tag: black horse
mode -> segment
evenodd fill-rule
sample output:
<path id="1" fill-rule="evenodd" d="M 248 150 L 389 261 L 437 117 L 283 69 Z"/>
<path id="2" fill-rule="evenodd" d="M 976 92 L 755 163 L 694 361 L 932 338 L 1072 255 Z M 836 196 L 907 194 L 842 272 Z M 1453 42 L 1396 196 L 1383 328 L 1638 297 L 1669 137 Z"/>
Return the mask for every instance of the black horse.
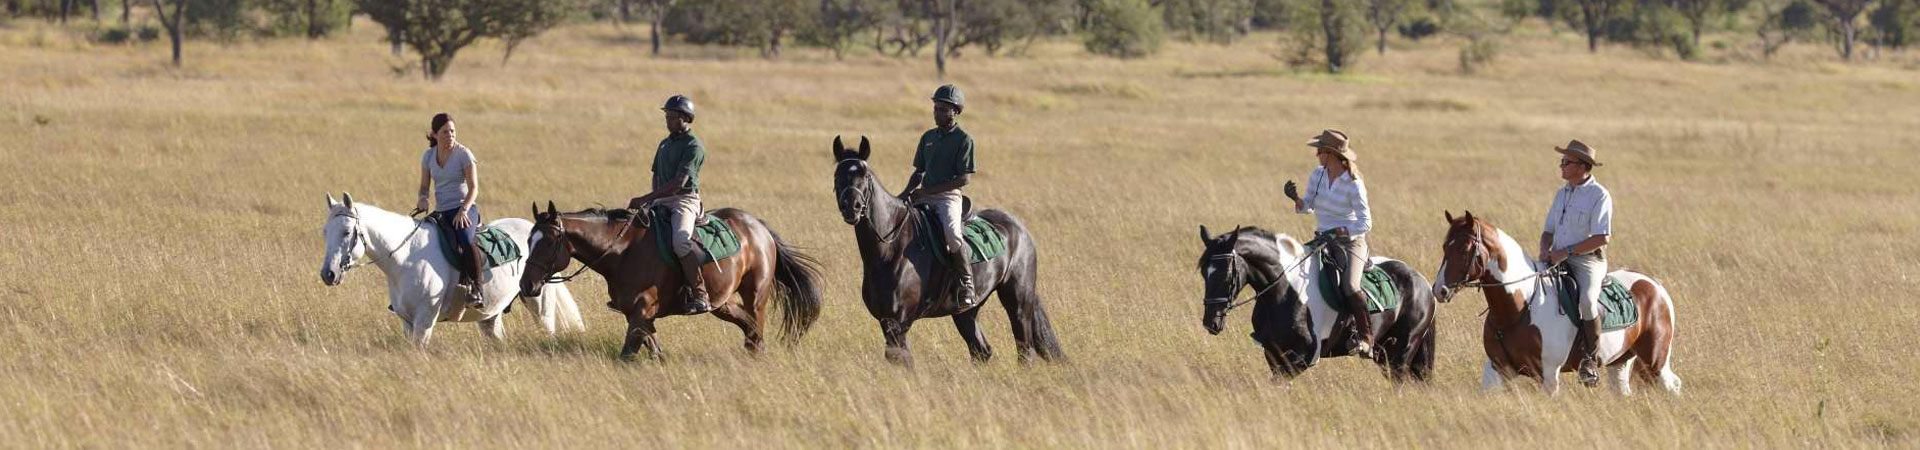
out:
<path id="1" fill-rule="evenodd" d="M 939 260 L 942 255 L 923 250 L 944 244 L 939 236 L 929 234 L 922 224 L 929 219 L 886 191 L 869 166 L 870 144 L 863 136 L 857 152 L 847 149 L 837 136 L 833 143 L 835 194 L 843 220 L 854 227 L 864 268 L 861 295 L 870 314 L 879 321 L 887 346 L 885 354 L 890 361 L 911 367 L 912 359 L 906 336 L 914 320 L 950 315 L 976 363 L 990 360 L 992 353 L 975 321 L 986 296 L 994 292 L 1006 310 L 1022 363 L 1034 356 L 1050 361 L 1065 358 L 1036 290 L 1037 259 L 1035 242 L 1021 221 L 1005 211 L 990 209 L 977 213 L 1007 239 L 1007 250 L 997 257 L 971 266 L 978 287 L 975 299 L 962 303 L 951 292 L 925 280 L 948 280 L 954 277 L 935 276 L 937 270 L 947 270 Z"/>
<path id="2" fill-rule="evenodd" d="M 1204 310 L 1202 325 L 1215 336 L 1223 331 L 1225 318 L 1243 287 L 1255 288 L 1252 338 L 1262 346 L 1268 365 L 1277 379 L 1291 379 L 1318 362 L 1318 358 L 1348 355 L 1346 323 L 1335 323 L 1336 311 L 1320 298 L 1319 264 L 1315 255 L 1295 239 L 1256 228 L 1235 228 L 1232 232 L 1213 238 L 1204 226 L 1199 229 L 1204 250 L 1198 265 L 1204 279 Z M 1369 315 L 1378 335 L 1375 360 L 1392 381 L 1427 380 L 1432 371 L 1435 344 L 1434 299 L 1428 281 L 1401 261 L 1375 257 L 1375 264 L 1385 271 L 1401 295 L 1398 307 Z"/>

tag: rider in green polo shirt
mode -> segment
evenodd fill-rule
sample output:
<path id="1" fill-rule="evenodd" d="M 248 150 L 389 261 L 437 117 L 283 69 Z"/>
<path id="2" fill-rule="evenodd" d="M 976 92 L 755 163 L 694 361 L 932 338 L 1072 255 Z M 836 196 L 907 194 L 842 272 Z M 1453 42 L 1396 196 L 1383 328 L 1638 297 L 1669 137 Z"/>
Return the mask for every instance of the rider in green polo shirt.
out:
<path id="1" fill-rule="evenodd" d="M 914 163 L 915 170 L 901 195 L 902 200 L 931 206 L 935 213 L 935 221 L 944 241 L 949 260 L 959 282 L 957 297 L 965 305 L 972 305 L 976 300 L 968 246 L 963 240 L 962 195 L 961 188 L 967 186 L 975 169 L 973 140 L 958 124 L 957 119 L 964 107 L 964 95 L 955 85 L 941 85 L 932 96 L 935 127 L 924 133 L 917 147 Z"/>
<path id="2" fill-rule="evenodd" d="M 699 189 L 700 172 L 707 154 L 704 144 L 693 132 L 691 126 L 695 116 L 693 102 L 683 94 L 670 97 L 662 109 L 666 117 L 666 127 L 670 134 L 660 142 L 652 163 L 651 192 L 630 201 L 629 209 L 639 209 L 655 206 L 663 206 L 670 210 L 668 230 L 673 253 L 677 256 L 685 279 L 683 291 L 687 314 L 705 313 L 712 310 L 702 273 L 700 248 L 694 239 L 694 225 L 702 210 Z"/>

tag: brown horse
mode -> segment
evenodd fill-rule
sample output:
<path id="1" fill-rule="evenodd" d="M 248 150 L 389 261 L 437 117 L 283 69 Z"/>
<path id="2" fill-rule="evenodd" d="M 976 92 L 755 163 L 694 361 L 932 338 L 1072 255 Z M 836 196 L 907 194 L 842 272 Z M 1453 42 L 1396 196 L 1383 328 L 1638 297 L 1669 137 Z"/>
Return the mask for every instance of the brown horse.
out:
<path id="1" fill-rule="evenodd" d="M 1442 247 L 1443 257 L 1433 290 L 1442 302 L 1448 302 L 1457 288 L 1480 287 L 1488 303 L 1483 332 L 1483 345 L 1488 359 L 1483 371 L 1483 386 L 1490 389 L 1501 388 L 1508 378 L 1518 375 L 1536 378 L 1550 395 L 1558 390 L 1560 373 L 1574 371 L 1578 361 L 1568 356 L 1577 329 L 1561 311 L 1557 298 L 1556 282 L 1545 267 L 1537 267 L 1512 237 L 1468 212 L 1458 218 L 1445 214 L 1450 227 Z M 1602 333 L 1598 345 L 1609 372 L 1608 380 L 1621 395 L 1631 394 L 1628 377 L 1636 373 L 1642 381 L 1678 394 L 1682 381 L 1671 369 L 1671 352 L 1675 334 L 1673 304 L 1667 290 L 1648 275 L 1623 269 L 1608 274 L 1625 282 L 1637 306 L 1640 319 L 1628 328 Z"/>
<path id="2" fill-rule="evenodd" d="M 644 347 L 652 359 L 662 355 L 654 334 L 654 319 L 683 312 L 683 298 L 663 299 L 659 292 L 676 293 L 683 282 L 678 269 L 668 268 L 654 239 L 648 237 L 647 220 L 627 210 L 590 210 L 561 214 L 550 201 L 545 213 L 536 208 L 527 267 L 520 280 L 522 295 L 536 296 L 547 283 L 572 277 L 553 277 L 566 269 L 575 258 L 608 280 L 609 307 L 626 315 L 628 330 L 620 357 L 630 360 Z M 739 236 L 741 249 L 738 255 L 703 266 L 704 280 L 713 300 L 714 316 L 739 326 L 745 336 L 745 347 L 756 354 L 761 350 L 769 300 L 781 302 L 783 339 L 788 344 L 797 343 L 818 316 L 822 307 L 818 263 L 781 240 L 763 221 L 739 209 L 723 208 L 709 213 L 713 220 L 725 220 Z"/>
<path id="3" fill-rule="evenodd" d="M 987 295 L 996 295 L 1007 313 L 1020 360 L 1024 363 L 1034 356 L 1051 361 L 1065 359 L 1037 291 L 1037 251 L 1035 242 L 1019 218 L 998 209 L 981 210 L 978 215 L 1006 238 L 1007 248 L 1002 255 L 970 266 L 981 289 L 975 291 L 976 298 L 963 301 L 935 281 L 954 277 L 936 276 L 936 255 L 924 250 L 933 245 L 941 245 L 941 238 L 927 232 L 921 225 L 928 219 L 885 190 L 866 162 L 872 149 L 864 136 L 857 152 L 845 147 L 837 136 L 833 145 L 835 194 L 844 221 L 853 226 L 864 269 L 861 293 L 869 313 L 879 322 L 886 344 L 885 357 L 896 363 L 911 366 L 912 358 L 905 335 L 917 319 L 950 316 L 976 363 L 989 360 L 993 353 L 975 321 Z"/>

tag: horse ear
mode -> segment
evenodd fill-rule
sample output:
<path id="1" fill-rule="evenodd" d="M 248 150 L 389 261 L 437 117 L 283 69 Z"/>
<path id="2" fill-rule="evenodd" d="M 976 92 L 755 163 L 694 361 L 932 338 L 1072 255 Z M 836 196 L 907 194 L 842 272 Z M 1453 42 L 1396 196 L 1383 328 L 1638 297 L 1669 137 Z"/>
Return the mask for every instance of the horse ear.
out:
<path id="1" fill-rule="evenodd" d="M 343 198 L 342 203 L 345 206 L 349 207 L 353 207 L 354 203 L 350 193 L 343 192 L 342 195 Z"/>
<path id="2" fill-rule="evenodd" d="M 1199 227 L 1200 239 L 1202 240 L 1203 244 L 1211 242 L 1213 239 L 1205 225 L 1200 225 Z"/>
<path id="3" fill-rule="evenodd" d="M 339 202 L 334 199 L 331 193 L 327 193 L 326 196 L 327 204 L 329 208 L 334 207 L 339 205 Z"/>
<path id="4" fill-rule="evenodd" d="M 841 136 L 836 135 L 833 140 L 832 148 L 833 156 L 836 162 L 847 159 L 848 153 L 846 150 Z"/>
<path id="5" fill-rule="evenodd" d="M 865 161 L 869 158 L 871 150 L 869 139 L 863 135 L 861 139 L 858 151 L 858 159 Z"/>
<path id="6" fill-rule="evenodd" d="M 1445 217 L 1448 223 L 1453 223 L 1455 220 L 1453 216 L 1451 214 L 1450 209 L 1449 211 L 1445 211 Z"/>
<path id="7" fill-rule="evenodd" d="M 1240 225 L 1236 225 L 1236 226 L 1233 230 L 1229 235 L 1228 241 L 1233 242 L 1237 241 L 1239 236 L 1243 230 L 1244 226 Z"/>
<path id="8" fill-rule="evenodd" d="M 557 216 L 557 212 L 554 203 L 550 200 L 548 203 L 548 214 Z"/>
<path id="9" fill-rule="evenodd" d="M 1462 219 L 1468 221 L 1473 221 L 1473 215 L 1470 210 L 1464 210 L 1463 213 Z"/>
<path id="10" fill-rule="evenodd" d="M 530 207 L 532 212 L 532 216 L 538 218 L 541 214 L 538 207 L 537 202 L 531 202 Z"/>

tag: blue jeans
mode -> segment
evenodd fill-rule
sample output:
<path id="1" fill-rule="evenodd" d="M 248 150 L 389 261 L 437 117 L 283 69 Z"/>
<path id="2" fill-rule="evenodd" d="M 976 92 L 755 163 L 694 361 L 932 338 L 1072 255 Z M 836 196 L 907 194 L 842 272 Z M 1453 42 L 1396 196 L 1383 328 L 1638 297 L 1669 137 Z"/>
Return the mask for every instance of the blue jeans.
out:
<path id="1" fill-rule="evenodd" d="M 462 270 L 469 276 L 479 273 L 479 268 L 475 266 L 476 257 L 472 254 L 477 237 L 477 233 L 481 225 L 480 211 L 478 205 L 474 205 L 468 209 L 468 216 L 472 226 L 462 228 L 457 226 L 455 219 L 459 208 L 433 212 L 428 218 L 436 223 L 445 236 L 454 240 L 455 256 L 454 265 Z"/>

